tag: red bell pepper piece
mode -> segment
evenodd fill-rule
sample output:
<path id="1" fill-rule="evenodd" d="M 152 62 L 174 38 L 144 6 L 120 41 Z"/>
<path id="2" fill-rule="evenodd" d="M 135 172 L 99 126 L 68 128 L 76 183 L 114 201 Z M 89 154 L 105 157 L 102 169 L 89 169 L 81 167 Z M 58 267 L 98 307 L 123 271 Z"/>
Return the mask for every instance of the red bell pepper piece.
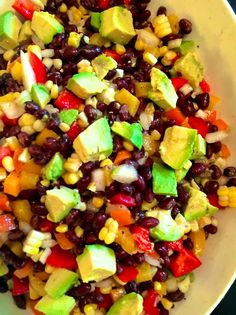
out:
<path id="1" fill-rule="evenodd" d="M 18 121 L 18 119 L 12 119 L 8 118 L 5 114 L 1 117 L 2 122 L 3 120 L 4 125 L 10 126 L 14 126 L 17 125 Z"/>
<path id="2" fill-rule="evenodd" d="M 119 193 L 117 194 L 110 199 L 110 203 L 113 204 L 120 204 L 124 205 L 128 207 L 132 207 L 136 205 L 135 199 L 134 198 L 122 193 Z"/>
<path id="3" fill-rule="evenodd" d="M 29 292 L 29 283 L 28 278 L 18 279 L 14 274 L 13 277 L 13 284 L 12 295 L 15 296 L 19 295 L 26 294 Z"/>
<path id="4" fill-rule="evenodd" d="M 116 51 L 109 49 L 105 49 L 104 52 L 106 55 L 112 57 L 117 63 L 121 63 L 122 62 L 121 57 Z"/>
<path id="5" fill-rule="evenodd" d="M 30 62 L 33 70 L 35 74 L 36 82 L 39 83 L 45 83 L 47 80 L 47 73 L 46 68 L 42 62 L 38 57 L 37 55 L 31 52 L 30 51 L 29 57 L 30 55 Z"/>
<path id="6" fill-rule="evenodd" d="M 43 220 L 42 218 L 41 224 L 40 222 L 39 228 L 41 232 L 51 232 L 49 233 L 53 232 L 53 231 L 55 227 L 55 223 L 54 223 L 50 221 L 45 218 Z"/>
<path id="7" fill-rule="evenodd" d="M 183 124 L 185 120 L 185 116 L 183 114 L 180 110 L 180 109 L 176 107 L 176 108 L 170 110 L 165 113 L 167 118 L 171 120 L 171 119 L 175 120 L 177 125 L 181 125 Z"/>
<path id="8" fill-rule="evenodd" d="M 192 128 L 197 130 L 200 135 L 204 138 L 205 138 L 207 133 L 208 129 L 207 123 L 201 118 L 197 117 L 192 117 L 192 116 L 188 118 L 188 122 L 189 124 Z"/>
<path id="9" fill-rule="evenodd" d="M 170 263 L 169 267 L 174 276 L 178 278 L 179 277 L 183 276 L 191 272 L 202 264 L 200 260 L 189 250 L 185 249 L 183 249 L 177 254 L 175 254 L 170 257 Z"/>
<path id="10" fill-rule="evenodd" d="M 0 193 L 0 211 L 11 211 L 10 204 L 9 200 L 6 194 L 2 193 Z"/>
<path id="11" fill-rule="evenodd" d="M 169 242 L 165 241 L 164 244 L 168 249 L 172 249 L 174 251 L 178 251 L 178 252 L 182 250 L 183 248 L 183 239 L 178 239 L 180 240 Z"/>
<path id="12" fill-rule="evenodd" d="M 176 91 L 177 91 L 188 82 L 185 78 L 181 77 L 177 77 L 175 78 L 171 78 L 172 83 Z"/>
<path id="13" fill-rule="evenodd" d="M 3 214 L 1 215 L 0 216 L 0 233 L 2 232 L 6 232 L 16 229 L 16 226 L 14 221 L 14 217 L 12 215 L 8 214 Z"/>
<path id="14" fill-rule="evenodd" d="M 63 90 L 60 94 L 56 101 L 55 102 L 55 106 L 56 106 L 60 109 L 79 109 L 77 108 L 81 105 L 82 101 L 77 97 L 73 94 L 71 93 L 67 90 Z"/>
<path id="15" fill-rule="evenodd" d="M 218 198 L 217 194 L 208 194 L 207 197 L 209 201 L 209 202 L 211 205 L 216 207 L 220 209 L 224 209 L 226 207 L 223 207 L 219 204 L 218 199 Z"/>
<path id="16" fill-rule="evenodd" d="M 68 132 L 67 133 L 67 134 L 71 141 L 72 141 L 79 135 L 82 130 L 80 126 L 78 124 L 76 120 L 71 126 Z"/>
<path id="17" fill-rule="evenodd" d="M 207 83 L 205 79 L 203 79 L 200 83 L 199 85 L 203 93 L 209 93 L 210 91 L 210 87 L 208 83 Z"/>
<path id="18" fill-rule="evenodd" d="M 131 4 L 131 0 L 124 0 L 124 4 L 127 6 L 129 6 Z"/>
<path id="19" fill-rule="evenodd" d="M 152 247 L 151 242 L 149 236 L 149 230 L 145 228 L 139 226 L 135 226 L 132 230 L 132 236 L 136 243 L 139 250 L 146 252 L 148 252 L 152 251 Z"/>
<path id="20" fill-rule="evenodd" d="M 4 157 L 8 156 L 12 156 L 13 154 L 13 153 L 10 149 L 9 147 L 0 147 L 0 166 L 2 166 L 2 161 Z"/>
<path id="21" fill-rule="evenodd" d="M 61 268 L 65 268 L 70 270 L 72 269 L 76 269 L 78 266 L 76 261 L 76 257 L 74 254 L 67 250 L 62 250 L 59 245 L 57 245 L 52 248 L 52 252 L 51 253 L 48 257 L 46 263 L 54 267 Z"/>
<path id="22" fill-rule="evenodd" d="M 102 10 L 106 10 L 109 6 L 110 2 L 110 0 L 99 0 L 99 8 L 104 9 Z"/>
<path id="23" fill-rule="evenodd" d="M 16 11 L 26 19 L 31 20 L 32 20 L 33 15 L 37 8 L 36 6 L 32 4 L 29 0 L 16 0 L 12 6 Z"/>
<path id="24" fill-rule="evenodd" d="M 157 304 L 159 301 L 159 295 L 155 290 L 151 289 L 149 289 L 145 298 L 144 297 L 143 306 L 144 310 L 146 315 L 158 315 L 160 314 L 160 310 L 158 309 Z"/>
<path id="25" fill-rule="evenodd" d="M 123 271 L 116 276 L 121 280 L 121 281 L 126 283 L 127 282 L 135 280 L 138 275 L 139 272 L 138 272 L 137 268 L 136 268 L 132 266 L 123 266 L 122 264 Z"/>

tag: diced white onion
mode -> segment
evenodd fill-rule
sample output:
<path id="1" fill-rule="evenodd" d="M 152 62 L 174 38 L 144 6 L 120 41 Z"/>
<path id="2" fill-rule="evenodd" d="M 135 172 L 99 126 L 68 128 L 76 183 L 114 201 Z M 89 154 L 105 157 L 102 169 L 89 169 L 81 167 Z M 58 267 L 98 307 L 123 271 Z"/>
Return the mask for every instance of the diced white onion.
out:
<path id="1" fill-rule="evenodd" d="M 199 85 L 198 87 L 197 87 L 194 89 L 192 94 L 191 95 L 192 98 L 194 98 L 198 95 L 202 93 L 202 91 Z"/>
<path id="2" fill-rule="evenodd" d="M 25 111 L 24 106 L 20 105 L 16 105 L 18 104 L 11 102 L 7 102 L 5 103 L 1 103 L 0 106 L 1 109 L 7 117 L 7 118 L 11 119 L 15 119 L 20 117 Z"/>
<path id="3" fill-rule="evenodd" d="M 141 30 L 136 30 L 136 32 L 138 35 L 138 39 L 143 40 L 145 43 L 146 44 L 150 47 L 155 47 L 159 45 L 160 43 L 160 39 L 156 37 L 154 33 L 149 32 L 143 29 Z"/>
<path id="4" fill-rule="evenodd" d="M 167 279 L 166 284 L 167 292 L 173 292 L 178 291 L 176 290 L 178 289 L 177 282 L 176 278 L 172 277 L 172 278 Z"/>
<path id="5" fill-rule="evenodd" d="M 124 165 L 120 165 L 114 168 L 111 175 L 112 179 L 125 184 L 129 184 L 137 180 L 138 178 L 138 174 L 136 169 L 131 165 L 122 164 Z"/>
<path id="6" fill-rule="evenodd" d="M 96 188 L 96 191 L 105 191 L 105 175 L 103 169 L 97 169 L 92 172 L 92 180 L 95 184 Z"/>
<path id="7" fill-rule="evenodd" d="M 211 132 L 213 133 L 208 133 L 205 138 L 207 143 L 213 143 L 224 140 L 228 135 L 229 134 L 225 131 L 221 130 L 222 131 Z"/>
<path id="8" fill-rule="evenodd" d="M 150 127 L 153 120 L 153 113 L 152 115 L 145 113 L 147 112 L 142 112 L 140 115 L 140 123 L 143 129 L 145 130 L 149 130 Z"/>
<path id="9" fill-rule="evenodd" d="M 208 114 L 204 111 L 200 109 L 196 112 L 195 116 L 204 119 L 202 120 L 206 120 L 208 118 Z"/>
<path id="10" fill-rule="evenodd" d="M 180 38 L 176 38 L 178 39 L 175 39 L 168 41 L 168 48 L 171 49 L 177 48 L 181 45 L 182 41 L 182 39 Z"/>
<path id="11" fill-rule="evenodd" d="M 19 221 L 19 229 L 26 234 L 28 234 L 32 229 L 31 225 L 30 225 L 27 223 L 23 221 Z"/>
<path id="12" fill-rule="evenodd" d="M 45 264 L 48 257 L 51 253 L 53 251 L 49 248 L 46 248 L 43 252 L 39 259 L 39 261 L 43 264 Z"/>
<path id="13" fill-rule="evenodd" d="M 34 44 L 39 46 L 41 49 L 45 49 L 45 45 L 44 45 L 43 41 L 42 41 L 34 34 L 33 33 L 32 37 L 31 37 Z"/>
<path id="14" fill-rule="evenodd" d="M 115 285 L 115 283 L 113 279 L 113 278 L 110 277 L 110 278 L 100 281 L 95 283 L 95 286 L 101 288 L 106 288 L 111 287 Z"/>
<path id="15" fill-rule="evenodd" d="M 193 89 L 191 85 L 187 83 L 183 85 L 179 90 L 179 91 L 185 95 L 186 95 L 193 91 Z"/>
<path id="16" fill-rule="evenodd" d="M 157 267 L 161 268 L 161 264 L 160 260 L 151 256 L 147 254 L 145 254 L 145 261 L 151 265 Z"/>

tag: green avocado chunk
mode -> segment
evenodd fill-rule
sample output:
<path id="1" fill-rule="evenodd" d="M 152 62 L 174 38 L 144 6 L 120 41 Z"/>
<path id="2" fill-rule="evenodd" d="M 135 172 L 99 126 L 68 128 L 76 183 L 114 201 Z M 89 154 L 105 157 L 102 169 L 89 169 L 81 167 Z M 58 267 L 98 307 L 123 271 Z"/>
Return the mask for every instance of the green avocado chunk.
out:
<path id="1" fill-rule="evenodd" d="M 75 206 L 77 206 L 80 201 L 80 196 L 77 190 L 74 190 L 67 187 L 62 186 L 59 188 L 54 188 L 50 190 L 47 190 L 46 195 L 45 205 L 49 212 L 50 218 L 55 223 L 59 222 L 64 219 Z"/>
<path id="2" fill-rule="evenodd" d="M 75 109 L 70 109 L 66 110 L 62 110 L 59 114 L 60 121 L 65 123 L 70 126 L 75 120 L 77 118 L 79 111 Z"/>
<path id="3" fill-rule="evenodd" d="M 46 283 L 45 288 L 46 293 L 52 298 L 57 299 L 61 297 L 77 282 L 78 278 L 78 274 L 74 272 L 68 270 L 64 268 L 56 268 L 51 274 Z"/>
<path id="4" fill-rule="evenodd" d="M 67 86 L 68 90 L 72 91 L 74 94 L 83 99 L 86 99 L 93 95 L 98 93 L 102 93 L 107 87 L 107 85 L 100 80 L 95 74 L 96 73 L 86 72 L 82 72 L 77 74 L 76 74 L 70 79 L 69 80 Z"/>
<path id="5" fill-rule="evenodd" d="M 18 41 L 20 42 L 24 42 L 30 40 L 32 35 L 33 35 L 33 33 L 31 27 L 31 22 L 32 21 L 28 20 L 24 22 L 21 28 L 19 35 Z"/>
<path id="6" fill-rule="evenodd" d="M 168 166 L 162 163 L 158 163 L 154 162 L 152 169 L 153 185 L 153 191 L 155 194 L 177 196 L 177 183 L 175 173 L 175 171 Z"/>
<path id="7" fill-rule="evenodd" d="M 57 299 L 53 299 L 47 295 L 43 297 L 39 300 L 39 302 L 35 305 L 35 309 L 41 312 L 46 315 L 69 315 L 71 311 L 72 311 L 76 304 L 75 298 L 65 295 Z"/>
<path id="8" fill-rule="evenodd" d="M 189 52 L 192 52 L 195 48 L 195 42 L 191 40 L 186 40 L 182 41 L 182 42 L 179 48 L 178 49 L 181 54 L 181 55 L 185 55 Z"/>
<path id="9" fill-rule="evenodd" d="M 100 28 L 101 22 L 101 13 L 97 12 L 92 12 L 90 13 L 91 19 L 91 23 L 90 21 L 91 26 L 98 30 Z"/>
<path id="10" fill-rule="evenodd" d="M 77 261 L 80 274 L 83 282 L 87 283 L 91 281 L 95 281 L 98 282 L 111 276 L 116 273 L 116 260 L 114 251 L 107 246 L 95 244 L 86 245 L 84 250 L 82 254 L 77 257 Z"/>
<path id="11" fill-rule="evenodd" d="M 43 172 L 47 180 L 52 181 L 54 181 L 58 179 L 63 173 L 64 169 L 63 164 L 63 160 L 61 155 L 57 152 L 47 164 L 44 168 Z"/>
<path id="12" fill-rule="evenodd" d="M 179 126 L 174 126 L 166 129 L 163 141 L 161 142 L 159 150 L 160 151 L 161 159 L 168 165 L 174 169 L 182 169 L 185 165 L 192 155 L 195 141 L 196 141 L 197 133 L 196 129 L 187 128 Z"/>
<path id="13" fill-rule="evenodd" d="M 126 314 L 133 315 L 139 315 L 142 313 L 143 309 L 143 297 L 139 294 L 138 294 L 134 292 L 127 294 L 122 297 L 115 302 L 108 311 L 106 315 L 128 315 Z"/>
<path id="14" fill-rule="evenodd" d="M 171 81 L 164 72 L 154 67 L 153 67 L 151 71 L 151 84 L 152 88 L 148 91 L 148 93 L 147 97 L 163 109 L 168 110 L 175 108 L 176 106 L 177 101 L 178 97 Z"/>
<path id="15" fill-rule="evenodd" d="M 115 6 L 102 12 L 101 13 L 101 24 L 99 30 L 102 37 L 104 37 L 117 44 L 126 45 L 136 34 L 133 25 L 133 21 L 131 12 L 127 9 L 123 7 L 119 6 Z"/>
<path id="16" fill-rule="evenodd" d="M 150 234 L 153 238 L 164 241 L 175 241 L 181 238 L 182 234 L 181 228 L 175 221 L 171 216 L 171 211 L 167 210 L 159 210 L 155 216 L 159 221 L 159 224 L 155 227 L 150 229 Z"/>
<path id="17" fill-rule="evenodd" d="M 19 19 L 15 16 L 13 12 L 9 11 L 6 12 L 0 15 L 0 47 L 4 48 L 5 49 L 14 49 L 18 44 L 18 38 L 20 30 L 22 25 Z"/>
<path id="18" fill-rule="evenodd" d="M 190 221 L 202 218 L 204 216 L 207 214 L 208 200 L 206 194 L 199 190 L 191 187 L 189 190 L 190 198 L 189 198 L 186 206 L 184 212 L 184 216 L 187 221 Z"/>
<path id="19" fill-rule="evenodd" d="M 42 84 L 33 84 L 31 88 L 31 96 L 32 100 L 36 103 L 42 108 L 44 108 L 49 102 L 51 98 L 48 89 Z"/>
<path id="20" fill-rule="evenodd" d="M 198 133 L 196 140 L 194 144 L 193 153 L 190 159 L 192 160 L 200 158 L 206 155 L 206 140 L 199 134 Z"/>
<path id="21" fill-rule="evenodd" d="M 142 128 L 140 124 L 138 123 L 134 123 L 130 124 L 126 122 L 114 122 L 114 123 L 111 128 L 111 130 L 115 133 L 128 140 L 140 150 L 143 144 L 142 129 Z"/>
<path id="22" fill-rule="evenodd" d="M 187 173 L 192 165 L 192 163 L 189 159 L 184 165 L 183 168 L 175 170 L 175 174 L 177 182 L 179 182 L 183 179 L 184 179 Z"/>
<path id="23" fill-rule="evenodd" d="M 35 11 L 32 19 L 31 26 L 32 30 L 36 33 L 40 40 L 42 40 L 44 44 L 48 44 L 52 42 L 55 35 L 64 31 L 64 29 L 63 25 L 58 22 L 54 15 L 51 14 L 47 12 L 39 11 L 41 12 Z"/>
<path id="24" fill-rule="evenodd" d="M 104 117 L 97 120 L 93 123 L 85 130 L 79 134 L 72 144 L 76 152 L 79 156 L 82 162 L 87 163 L 85 162 L 102 160 L 106 158 L 111 154 L 113 149 L 113 145 L 111 133 L 109 125 L 107 119 Z"/>
<path id="25" fill-rule="evenodd" d="M 91 62 L 96 74 L 99 79 L 103 79 L 107 74 L 109 71 L 114 69 L 117 68 L 117 62 L 111 57 L 104 54 L 102 54 L 93 59 L 92 62 Z"/>
<path id="26" fill-rule="evenodd" d="M 203 79 L 204 77 L 204 69 L 201 63 L 199 62 L 194 53 L 190 52 L 187 53 L 187 54 L 183 56 L 175 62 L 174 66 L 171 70 L 171 74 L 174 76 L 176 73 L 180 72 L 184 78 L 186 78 L 190 84 L 194 88 L 196 88 Z"/>

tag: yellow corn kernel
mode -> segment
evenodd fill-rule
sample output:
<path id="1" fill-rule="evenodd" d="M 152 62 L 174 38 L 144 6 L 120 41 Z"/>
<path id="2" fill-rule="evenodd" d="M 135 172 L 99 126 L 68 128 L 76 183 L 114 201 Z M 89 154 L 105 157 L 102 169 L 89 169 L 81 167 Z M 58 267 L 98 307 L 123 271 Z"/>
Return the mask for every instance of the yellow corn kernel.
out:
<path id="1" fill-rule="evenodd" d="M 10 61 L 12 57 L 13 57 L 15 53 L 14 50 L 10 49 L 12 50 L 6 50 L 8 51 L 4 52 L 3 57 L 6 61 Z"/>
<path id="2" fill-rule="evenodd" d="M 106 245 L 107 244 L 108 245 L 113 243 L 115 241 L 116 235 L 115 233 L 109 231 L 105 237 L 104 241 Z"/>
<path id="3" fill-rule="evenodd" d="M 172 33 L 174 34 L 178 34 L 179 32 L 179 20 L 178 16 L 174 14 L 170 14 L 169 16 L 168 14 L 168 19 L 170 24 L 171 30 L 172 28 Z"/>
<path id="4" fill-rule="evenodd" d="M 13 159 L 11 156 L 5 156 L 2 160 L 2 164 L 6 171 L 10 173 L 11 172 L 15 169 Z"/>
<path id="5" fill-rule="evenodd" d="M 157 63 L 157 58 L 152 54 L 148 52 L 145 52 L 143 55 L 143 57 L 144 61 L 145 61 L 149 64 L 153 66 Z"/>
<path id="6" fill-rule="evenodd" d="M 100 292 L 103 294 L 110 294 L 110 293 L 112 289 L 112 287 L 109 287 L 105 288 L 100 288 Z"/>
<path id="7" fill-rule="evenodd" d="M 106 236 L 108 233 L 108 228 L 107 227 L 103 227 L 100 231 L 98 236 L 100 240 L 104 240 Z"/>
<path id="8" fill-rule="evenodd" d="M 173 303 L 167 299 L 166 298 L 162 298 L 161 301 L 162 304 L 165 309 L 169 311 L 173 306 Z"/>
<path id="9" fill-rule="evenodd" d="M 35 131 L 32 126 L 23 126 L 22 128 L 21 126 L 21 131 L 27 133 L 28 135 L 32 135 L 36 132 Z"/>
<path id="10" fill-rule="evenodd" d="M 53 60 L 53 66 L 56 68 L 54 69 L 60 70 L 62 67 L 62 60 L 58 58 L 57 58 Z"/>
<path id="11" fill-rule="evenodd" d="M 125 46 L 124 46 L 120 44 L 116 44 L 115 46 L 115 50 L 119 55 L 123 55 L 126 51 L 126 50 Z"/>
<path id="12" fill-rule="evenodd" d="M 78 171 L 80 166 L 81 166 L 81 162 L 79 160 L 70 158 L 64 163 L 64 166 L 65 170 L 69 172 L 74 173 Z"/>
<path id="13" fill-rule="evenodd" d="M 58 97 L 59 93 L 59 89 L 58 85 L 54 84 L 51 89 L 50 95 L 52 99 L 56 99 Z"/>
<path id="14" fill-rule="evenodd" d="M 6 142 L 12 151 L 15 151 L 16 149 L 21 147 L 21 146 L 17 138 L 15 137 L 17 136 L 14 136 L 6 138 Z"/>
<path id="15" fill-rule="evenodd" d="M 83 16 L 83 15 L 79 9 L 74 6 L 73 6 L 68 10 L 68 14 L 71 18 L 70 20 L 76 25 L 80 22 Z"/>
<path id="16" fill-rule="evenodd" d="M 70 126 L 67 124 L 63 122 L 62 121 L 59 125 L 59 128 L 64 132 L 66 132 L 70 130 Z"/>
<path id="17" fill-rule="evenodd" d="M 177 55 L 174 51 L 170 50 L 166 52 L 164 56 L 165 59 L 168 60 L 173 60 L 176 56 Z"/>
<path id="18" fill-rule="evenodd" d="M 46 88 L 50 91 L 53 85 L 53 81 L 52 80 L 48 80 L 45 84 Z"/>
<path id="19" fill-rule="evenodd" d="M 230 187 L 228 187 L 229 198 L 235 198 L 236 196 L 236 187 L 234 186 Z"/>
<path id="20" fill-rule="evenodd" d="M 62 224 L 60 226 L 59 224 L 56 228 L 56 231 L 60 233 L 66 233 L 68 230 L 68 225 L 66 224 Z"/>
<path id="21" fill-rule="evenodd" d="M 168 50 L 168 47 L 166 46 L 162 46 L 162 48 L 161 46 L 159 50 L 160 56 L 164 56 Z"/>
<path id="22" fill-rule="evenodd" d="M 72 46 L 76 48 L 78 48 L 79 47 L 82 36 L 82 32 L 81 34 L 79 34 L 75 32 L 70 32 L 70 34 L 68 40 L 68 45 Z"/>
<path id="23" fill-rule="evenodd" d="M 19 118 L 18 123 L 20 127 L 28 126 L 32 126 L 34 123 L 36 119 L 34 116 L 28 113 L 25 113 Z"/>
<path id="24" fill-rule="evenodd" d="M 167 16 L 163 15 L 159 15 L 153 20 L 154 31 L 157 36 L 157 37 L 162 38 L 172 33 L 172 30 L 168 19 Z"/>
<path id="25" fill-rule="evenodd" d="M 22 83 L 22 66 L 20 62 L 16 60 L 16 61 L 13 62 L 9 68 L 9 70 L 13 78 L 20 84 Z"/>
<path id="26" fill-rule="evenodd" d="M 77 173 L 65 173 L 63 177 L 67 185 L 73 185 L 77 183 L 79 181 L 80 177 Z"/>
<path id="27" fill-rule="evenodd" d="M 81 5 L 79 7 L 80 12 L 84 15 L 88 14 L 88 10 Z"/>
<path id="28" fill-rule="evenodd" d="M 161 295 L 165 295 L 167 293 L 167 289 L 166 284 L 165 282 L 159 282 L 155 281 L 154 283 L 154 287 L 155 291 L 156 291 Z"/>
<path id="29" fill-rule="evenodd" d="M 46 264 L 45 268 L 45 272 L 49 274 L 51 274 L 56 268 L 50 265 Z"/>
<path id="30" fill-rule="evenodd" d="M 41 120 L 37 119 L 33 124 L 33 128 L 36 132 L 40 132 L 44 129 L 45 125 L 45 123 Z"/>
<path id="31" fill-rule="evenodd" d="M 7 176 L 7 174 L 6 170 L 2 167 L 0 167 L 0 182 L 4 180 Z"/>
<path id="32" fill-rule="evenodd" d="M 82 236 L 84 233 L 84 229 L 83 229 L 79 226 L 77 226 L 74 231 L 76 235 L 78 238 L 82 237 Z"/>
<path id="33" fill-rule="evenodd" d="M 156 141 L 160 140 L 161 136 L 161 135 L 157 130 L 153 130 L 151 133 L 151 138 Z"/>
<path id="34" fill-rule="evenodd" d="M 137 39 L 135 44 L 135 48 L 136 50 L 141 51 L 145 49 L 144 41 L 140 39 Z"/>
<path id="35" fill-rule="evenodd" d="M 68 8 L 67 7 L 65 3 L 64 3 L 59 7 L 59 11 L 62 13 L 66 13 Z"/>
<path id="36" fill-rule="evenodd" d="M 30 161 L 31 160 L 31 156 L 29 152 L 28 148 L 24 148 L 21 154 L 19 155 L 18 160 L 23 163 L 26 163 Z"/>
<path id="37" fill-rule="evenodd" d="M 123 143 L 124 148 L 128 151 L 131 152 L 134 150 L 134 147 L 132 143 L 127 140 L 124 140 Z"/>
<path id="38" fill-rule="evenodd" d="M 93 206 L 97 208 L 101 208 L 102 207 L 104 203 L 104 199 L 100 197 L 93 197 L 92 202 Z"/>
<path id="39" fill-rule="evenodd" d="M 117 232 L 119 225 L 117 221 L 116 220 L 112 220 L 114 221 L 110 223 L 109 226 L 109 231 L 115 233 Z"/>
<path id="40" fill-rule="evenodd" d="M 205 247 L 205 241 L 206 241 L 205 237 L 205 233 L 203 229 L 199 229 L 201 230 L 195 232 L 191 232 L 190 236 L 189 236 L 193 243 L 193 250 L 195 254 L 195 255 L 200 256 L 202 255 Z"/>
<path id="41" fill-rule="evenodd" d="M 32 216 L 31 208 L 30 204 L 28 200 L 18 200 L 11 202 L 11 207 L 15 216 L 16 216 L 19 221 L 23 221 L 29 223 Z"/>
<path id="42" fill-rule="evenodd" d="M 37 45 L 29 45 L 27 49 L 28 52 L 31 52 L 35 54 L 40 60 L 42 59 L 41 48 Z"/>
<path id="43" fill-rule="evenodd" d="M 46 187 L 49 187 L 50 185 L 50 181 L 46 179 L 45 179 L 41 181 L 40 180 L 40 184 Z"/>
<path id="44" fill-rule="evenodd" d="M 109 227 L 109 225 L 115 220 L 111 218 L 108 218 L 105 223 L 105 226 L 108 227 Z"/>
<path id="45" fill-rule="evenodd" d="M 100 163 L 100 167 L 111 166 L 113 165 L 113 163 L 110 159 L 106 159 L 104 160 Z"/>
<path id="46" fill-rule="evenodd" d="M 116 289 L 112 289 L 110 292 L 111 297 L 113 302 L 115 302 L 124 295 L 125 295 L 125 291 L 124 288 L 114 288 Z"/>
<path id="47" fill-rule="evenodd" d="M 85 315 L 95 315 L 95 312 L 96 308 L 94 304 L 87 304 L 86 306 L 85 304 L 84 311 Z"/>

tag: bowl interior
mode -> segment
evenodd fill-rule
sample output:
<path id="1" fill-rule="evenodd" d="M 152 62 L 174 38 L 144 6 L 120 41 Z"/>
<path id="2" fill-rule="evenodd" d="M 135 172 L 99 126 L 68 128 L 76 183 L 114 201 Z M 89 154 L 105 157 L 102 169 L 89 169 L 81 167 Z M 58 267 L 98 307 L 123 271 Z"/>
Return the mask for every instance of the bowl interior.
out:
<path id="1" fill-rule="evenodd" d="M 236 164 L 236 124 L 236 111 L 235 107 L 236 97 L 236 79 L 235 72 L 236 66 L 235 49 L 233 49 L 233 39 L 236 29 L 236 19 L 234 14 L 228 3 L 223 0 L 197 0 L 161 0 L 157 1 L 153 0 L 150 7 L 154 16 L 158 7 L 162 5 L 167 6 L 169 12 L 174 13 L 181 17 L 189 18 L 193 23 L 193 31 L 189 36 L 190 39 L 194 39 L 199 48 L 199 53 L 205 66 L 206 78 L 211 84 L 213 94 L 219 96 L 222 101 L 215 107 L 230 124 L 231 128 L 231 133 L 229 138 L 224 142 L 230 146 L 232 154 L 229 164 Z M 234 242 L 236 221 L 235 210 L 231 209 L 217 214 L 219 221 L 219 231 L 214 237 L 210 237 L 207 242 L 206 249 L 202 258 L 203 264 L 195 274 L 196 278 L 187 296 L 187 300 L 180 303 L 171 311 L 171 315 L 205 315 L 210 313 L 223 297 L 229 287 L 235 278 L 236 274 L 236 242 Z M 0 304 L 1 314 L 6 315 L 32 314 L 30 312 L 17 309 L 8 294 L 0 294 Z M 8 9 L 13 1 L 0 0 L 0 12 Z"/>

